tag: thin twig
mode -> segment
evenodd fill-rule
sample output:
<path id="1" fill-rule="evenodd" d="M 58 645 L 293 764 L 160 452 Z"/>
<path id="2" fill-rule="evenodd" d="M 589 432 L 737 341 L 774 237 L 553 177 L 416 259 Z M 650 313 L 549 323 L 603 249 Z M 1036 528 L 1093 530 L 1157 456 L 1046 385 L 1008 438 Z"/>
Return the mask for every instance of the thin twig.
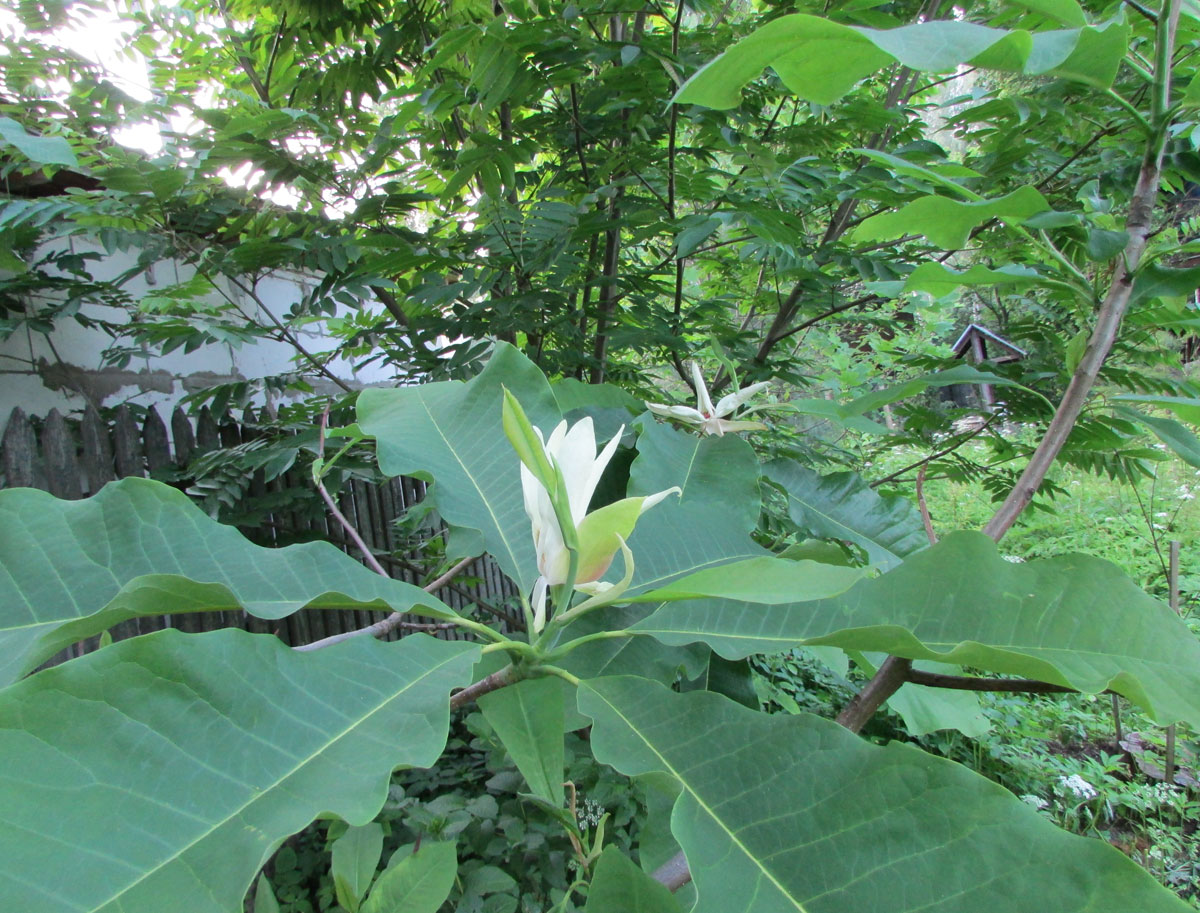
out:
<path id="1" fill-rule="evenodd" d="M 874 488 L 892 481 L 898 478 L 907 472 L 915 468 L 923 468 L 933 461 L 952 452 L 983 432 L 994 422 L 998 414 L 994 414 L 977 429 L 960 438 L 951 445 L 924 458 L 908 465 L 889 475 L 870 483 L 870 487 Z"/>
<path id="2" fill-rule="evenodd" d="M 395 612 L 380 621 L 359 629 L 330 636 L 311 643 L 295 647 L 296 651 L 307 652 L 357 637 L 368 636 L 382 637 L 397 629 L 406 628 L 421 630 L 440 630 L 458 626 L 452 622 L 431 624 L 408 622 L 405 617 L 410 613 Z M 369 567 L 378 574 L 388 579 L 392 579 L 376 558 L 359 533 L 340 510 L 321 479 L 316 478 L 316 487 L 326 505 L 345 533 L 360 551 Z M 426 593 L 433 593 L 445 586 L 474 561 L 473 556 L 460 561 L 446 572 L 422 588 Z M 319 422 L 318 457 L 324 458 L 329 409 L 327 405 Z"/>
<path id="3" fill-rule="evenodd" d="M 933 527 L 929 510 L 926 501 L 923 487 L 925 479 L 926 465 L 922 465 L 918 471 L 915 490 L 918 506 L 930 545 L 936 545 L 938 540 Z"/>

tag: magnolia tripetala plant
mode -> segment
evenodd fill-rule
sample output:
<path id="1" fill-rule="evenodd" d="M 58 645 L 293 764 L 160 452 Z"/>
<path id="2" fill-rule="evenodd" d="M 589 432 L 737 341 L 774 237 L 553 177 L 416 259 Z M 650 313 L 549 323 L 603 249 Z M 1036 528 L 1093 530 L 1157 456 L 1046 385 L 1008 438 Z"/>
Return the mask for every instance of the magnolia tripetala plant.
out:
<path id="1" fill-rule="evenodd" d="M 801 320 L 819 278 L 801 256 L 797 285 L 779 303 L 753 364 L 814 321 L 894 295 L 946 295 L 963 285 L 1015 284 L 1083 321 L 1063 394 L 1021 478 L 983 532 L 953 532 L 932 545 L 917 510 L 850 473 L 823 475 L 789 458 L 761 461 L 735 414 L 761 383 L 712 401 L 697 364 L 691 367 L 698 407 L 648 405 L 615 388 L 550 378 L 504 342 L 473 379 L 362 391 L 349 440 L 373 439 L 381 472 L 425 478 L 454 566 L 485 553 L 521 594 L 523 625 L 449 607 L 432 592 L 375 572 L 327 542 L 263 549 L 207 516 L 174 488 L 133 477 L 76 502 L 28 489 L 0 490 L 0 895 L 18 913 L 239 913 L 256 883 L 255 913 L 277 909 L 265 868 L 282 842 L 318 819 L 333 821 L 332 880 L 347 913 L 546 913 L 992 913 L 1182 913 L 1190 908 L 1109 844 L 1066 834 L 996 783 L 908 744 L 872 745 L 857 733 L 886 704 L 915 731 L 959 726 L 979 716 L 972 690 L 1113 692 L 1159 723 L 1200 725 L 1200 644 L 1178 616 L 1104 561 L 1076 554 L 1010 565 L 995 548 L 1045 478 L 1083 408 L 1128 313 L 1137 305 L 1139 334 L 1197 287 L 1193 272 L 1165 267 L 1180 252 L 1156 207 L 1189 167 L 1176 147 L 1195 125 L 1194 22 L 1179 2 L 1103 10 L 1062 0 L 1013 5 L 991 27 L 944 13 L 898 29 L 869 4 L 844 4 L 829 17 L 775 14 L 681 84 L 674 105 L 727 109 L 765 69 L 815 111 L 831 112 L 858 82 L 891 70 L 898 105 L 930 74 L 988 68 L 1054 85 L 1050 98 L 1107 98 L 1117 128 L 1144 137 L 1142 153 L 1111 175 L 1096 206 L 1008 169 L 1014 185 L 994 193 L 976 171 L 864 147 L 843 175 L 837 212 L 818 254 L 860 263 L 872 293 Z M 484 785 L 522 809 L 487 835 L 493 857 L 513 859 L 507 878 L 450 828 L 388 806 L 389 856 L 380 822 L 395 771 L 438 766 L 453 713 L 470 714 L 470 730 L 508 756 L 511 772 Z M 835 722 L 806 713 L 765 713 L 753 695 L 748 658 L 811 647 L 870 676 Z M 303 608 L 316 612 L 391 611 L 387 621 L 299 646 L 236 628 L 198 634 L 172 629 L 122 639 L 45 669 L 51 656 L 143 617 L 209 612 L 274 621 Z M 631 822 L 576 815 L 563 740 L 575 729 L 573 744 L 647 800 Z M 962 366 L 842 403 L 789 404 L 870 434 L 879 429 L 866 414 L 937 384 L 1014 382 Z M 983 231 L 1005 232 L 1021 264 L 949 269 L 929 249 L 962 252 Z M 534 818 L 560 826 L 563 838 L 536 858 L 506 843 Z M 768 551 L 757 537 L 765 490 L 791 545 Z M 416 634 L 381 642 L 415 615 L 454 629 L 460 640 Z M 668 220 L 678 235 L 676 318 L 683 314 L 684 236 L 701 212 Z M 1194 457 L 1195 437 L 1177 423 L 1139 418 Z M 1195 401 L 1157 395 L 1145 401 L 1195 417 Z M 329 463 L 321 459 L 312 474 L 332 514 Z M 883 253 L 917 242 L 921 264 Z M 617 551 L 624 555 L 620 581 L 603 581 Z M 503 48 L 502 16 L 483 35 Z M 1172 86 L 1172 64 L 1188 68 L 1188 82 Z M 601 227 L 620 242 L 633 223 Z M 678 320 L 669 345 L 688 344 Z M 855 214 L 857 196 L 880 206 Z"/>
<path id="2" fill-rule="evenodd" d="M 382 471 L 431 478 L 429 497 L 448 527 L 451 559 L 487 551 L 527 599 L 524 630 L 455 611 L 429 592 L 376 574 L 326 543 L 262 549 L 203 514 L 174 488 L 130 478 L 74 503 L 32 490 L 0 491 L 0 757 L 0 897 L 20 912 L 235 913 L 257 878 L 260 910 L 271 910 L 271 884 L 258 873 L 283 840 L 319 816 L 351 825 L 332 855 L 339 902 L 345 910 L 530 909 L 600 913 L 717 913 L 1010 910 L 1173 911 L 1187 908 L 1111 846 L 1063 833 L 1014 796 L 964 768 L 906 745 L 874 746 L 839 724 L 804 713 L 772 715 L 746 705 L 747 656 L 815 645 L 844 650 L 865 668 L 901 666 L 901 673 L 863 690 L 856 716 L 887 699 L 900 714 L 955 726 L 971 695 L 916 686 L 929 659 L 1038 680 L 1050 688 L 1120 692 L 1162 722 L 1200 722 L 1200 647 L 1175 615 L 1102 561 L 1079 556 L 1009 565 L 985 536 L 958 532 L 929 547 L 917 511 L 844 474 L 824 477 L 788 460 L 761 465 L 750 443 L 735 434 L 696 435 L 659 423 L 643 404 L 612 388 L 550 382 L 516 350 L 503 344 L 474 380 L 362 393 L 356 432 L 374 438 Z M 395 768 L 435 766 L 446 742 L 449 714 L 480 709 L 478 724 L 508 751 L 528 815 L 559 823 L 570 864 L 527 896 L 478 897 L 470 846 L 435 832 L 382 860 L 382 831 L 373 828 Z M 418 614 L 461 629 L 469 639 L 448 641 L 414 633 L 390 644 L 373 639 L 393 621 L 291 650 L 273 636 L 232 629 L 197 635 L 171 629 L 120 641 L 56 667 L 32 671 L 60 648 L 138 616 L 238 609 L 269 620 L 306 606 L 324 611 L 388 607 L 402 620 Z M 580 824 L 564 781 L 564 732 L 584 726 L 596 760 L 661 796 L 627 829 Z M 835 538 L 843 548 L 779 557 L 755 543 L 762 484 L 785 497 L 798 535 Z M 619 582 L 602 580 L 618 551 L 625 555 Z M 845 567 L 845 547 L 865 559 Z"/>

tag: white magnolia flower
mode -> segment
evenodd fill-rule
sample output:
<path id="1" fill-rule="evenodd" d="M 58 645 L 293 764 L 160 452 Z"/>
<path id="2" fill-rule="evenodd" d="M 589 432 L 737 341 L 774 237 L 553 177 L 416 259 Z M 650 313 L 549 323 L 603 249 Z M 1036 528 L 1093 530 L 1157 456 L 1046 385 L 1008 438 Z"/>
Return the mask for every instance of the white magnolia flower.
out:
<path id="1" fill-rule="evenodd" d="M 647 403 L 647 408 L 655 414 L 698 426 L 703 434 L 720 436 L 731 431 L 763 430 L 767 427 L 759 422 L 730 420 L 726 418 L 751 398 L 769 386 L 769 382 L 757 383 L 722 398 L 714 407 L 698 364 L 693 362 L 691 366 L 694 384 L 697 395 L 697 408 Z"/>
<path id="2" fill-rule="evenodd" d="M 639 516 L 672 493 L 680 493 L 678 486 L 649 496 L 627 498 L 607 505 L 589 514 L 587 509 L 601 477 L 617 448 L 624 425 L 597 456 L 593 424 L 590 417 L 581 420 L 569 429 L 565 420 L 543 441 L 541 429 L 532 428 L 551 462 L 561 474 L 578 548 L 575 586 L 591 594 L 606 588 L 594 584 L 608 569 L 617 551 L 632 532 Z M 525 509 L 530 519 L 540 578 L 535 587 L 532 600 L 535 620 L 544 623 L 547 587 L 566 584 L 570 569 L 570 558 L 550 493 L 522 461 L 521 477 Z"/>

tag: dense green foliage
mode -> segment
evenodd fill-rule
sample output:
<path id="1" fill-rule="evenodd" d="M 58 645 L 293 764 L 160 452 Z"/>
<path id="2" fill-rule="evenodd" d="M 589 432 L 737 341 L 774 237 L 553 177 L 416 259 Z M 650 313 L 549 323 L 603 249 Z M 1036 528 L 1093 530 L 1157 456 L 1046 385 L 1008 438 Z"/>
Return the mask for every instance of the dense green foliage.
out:
<path id="1" fill-rule="evenodd" d="M 520 625 L 500 629 L 318 544 L 264 553 L 161 484 L 127 479 L 78 504 L 20 490 L 0 492 L 0 670 L 0 891 L 24 911 L 301 910 L 620 911 L 1184 910 L 1185 905 L 1117 850 L 1054 826 L 1087 832 L 1119 818 L 1064 770 L 1053 798 L 987 727 L 996 718 L 1029 719 L 1032 705 L 944 687 L 1114 693 L 1151 724 L 1200 726 L 1200 647 L 1150 573 L 1056 547 L 995 546 L 1035 495 L 1067 492 L 1054 460 L 1125 483 L 1152 476 L 1166 449 L 1200 467 L 1200 394 L 1183 369 L 1200 271 L 1190 267 L 1200 21 L 1182 7 L 1035 1 L 957 10 L 935 3 L 581 5 L 542 1 L 186 3 L 120 9 L 149 90 L 121 86 L 59 43 L 62 26 L 89 27 L 98 5 L 31 2 L 2 27 L 0 332 L 48 332 L 70 319 L 112 333 L 111 358 L 273 338 L 293 346 L 296 371 L 209 392 L 221 406 L 262 390 L 342 389 L 348 453 L 373 473 L 430 480 L 426 504 L 450 529 L 430 553 L 450 561 L 487 552 L 518 587 Z M 380 605 L 457 627 L 466 641 L 353 639 L 292 652 L 264 634 L 157 632 L 30 674 L 54 650 L 139 615 L 238 609 L 257 616 Z M 322 437 L 272 441 L 205 466 L 215 477 L 309 461 L 319 489 L 348 464 L 324 449 Z M 946 358 L 953 331 L 974 320 L 996 327 L 1024 353 L 971 368 Z M 356 393 L 333 370 L 334 359 L 386 364 L 408 384 Z M 259 283 L 289 270 L 313 280 L 285 314 L 270 311 Z M 973 487 L 969 509 L 930 498 L 942 540 L 923 514 L 926 476 Z M 971 426 L 929 390 L 980 386 L 987 416 Z M 162 260 L 180 265 L 179 282 L 135 297 L 129 280 Z M 161 150 L 149 156 L 119 145 L 137 123 L 154 125 Z M 291 431 L 325 405 L 312 399 L 281 418 Z M 101 279 L 104 255 L 133 257 L 125 274 Z M 917 505 L 876 489 L 916 483 Z"/>

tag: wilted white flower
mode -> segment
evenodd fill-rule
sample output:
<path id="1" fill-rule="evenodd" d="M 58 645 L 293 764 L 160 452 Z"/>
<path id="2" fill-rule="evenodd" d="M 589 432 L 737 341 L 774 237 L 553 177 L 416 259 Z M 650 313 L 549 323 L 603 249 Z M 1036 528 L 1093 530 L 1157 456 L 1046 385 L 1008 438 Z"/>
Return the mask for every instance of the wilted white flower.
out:
<path id="1" fill-rule="evenodd" d="M 714 407 L 698 365 L 694 361 L 691 367 L 697 398 L 697 408 L 647 403 L 647 408 L 653 413 L 699 427 L 703 434 L 720 436 L 729 431 L 763 430 L 767 427 L 759 422 L 730 420 L 726 418 L 752 397 L 769 386 L 768 382 L 757 383 L 724 397 Z"/>
<path id="2" fill-rule="evenodd" d="M 1077 798 L 1088 800 L 1096 798 L 1099 794 L 1094 786 L 1077 774 L 1072 774 L 1069 776 L 1059 776 L 1059 784 L 1074 795 Z"/>

